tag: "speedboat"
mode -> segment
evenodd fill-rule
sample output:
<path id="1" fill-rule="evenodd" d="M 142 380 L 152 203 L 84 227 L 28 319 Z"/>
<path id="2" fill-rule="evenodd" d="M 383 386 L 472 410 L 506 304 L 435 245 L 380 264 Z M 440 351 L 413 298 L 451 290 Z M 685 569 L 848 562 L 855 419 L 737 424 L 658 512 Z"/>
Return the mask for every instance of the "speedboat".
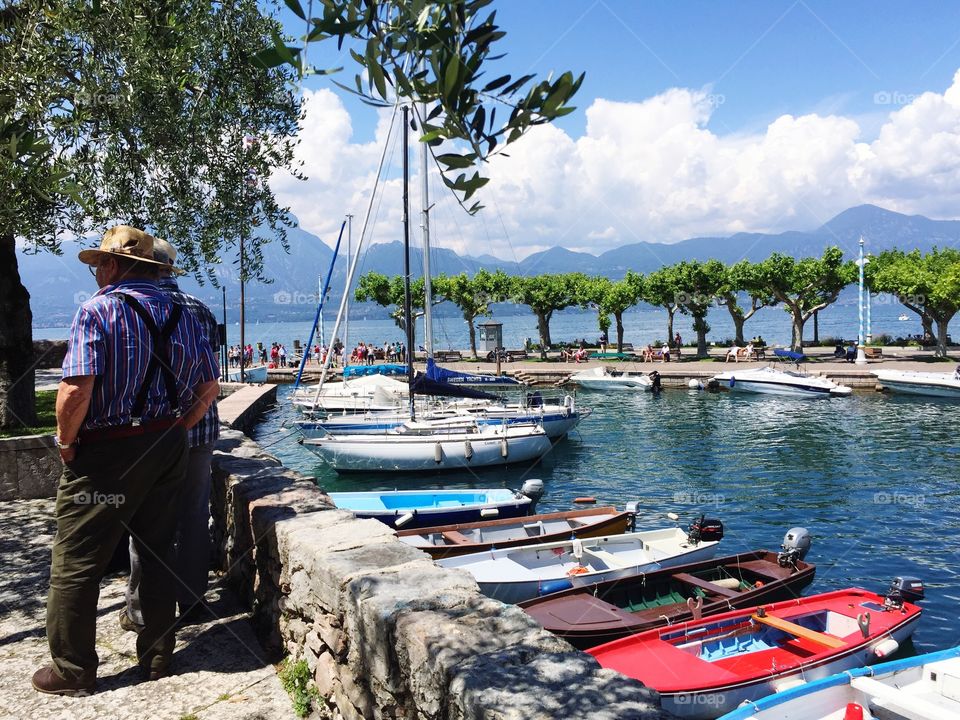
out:
<path id="1" fill-rule="evenodd" d="M 751 702 L 809 680 L 816 680 L 889 657 L 911 636 L 920 619 L 921 608 L 912 602 L 923 598 L 922 582 L 914 578 L 895 578 L 887 597 L 861 589 L 840 590 L 752 608 L 736 610 L 707 618 L 647 631 L 596 647 L 589 651 L 603 667 L 623 673 L 659 692 L 662 708 L 677 717 L 695 720 L 710 720 L 745 702 Z"/>
<path id="2" fill-rule="evenodd" d="M 852 388 L 832 382 L 827 378 L 798 371 L 781 370 L 768 366 L 767 367 L 738 370 L 727 370 L 716 375 L 713 379 L 722 386 L 728 387 L 731 391 L 761 393 L 804 398 L 821 398 L 841 396 L 849 396 L 852 392 Z"/>
<path id="3" fill-rule="evenodd" d="M 301 439 L 301 444 L 318 455 L 338 472 L 394 472 L 427 471 L 489 467 L 538 460 L 551 449 L 552 445 L 543 428 L 534 424 L 479 425 L 475 421 L 466 425 L 408 421 L 404 425 L 381 434 L 327 435 L 322 437 Z"/>
<path id="4" fill-rule="evenodd" d="M 227 371 L 226 378 L 228 382 L 264 383 L 267 379 L 267 365 L 248 367 L 243 370 L 243 378 L 241 381 L 241 371 L 238 367 Z"/>
<path id="5" fill-rule="evenodd" d="M 687 564 L 561 591 L 521 603 L 520 607 L 548 630 L 581 649 L 586 649 L 643 631 L 746 607 L 794 598 L 814 579 L 815 566 L 802 561 L 810 546 L 810 536 L 804 528 L 793 528 L 787 534 L 779 553 L 760 550 Z"/>
<path id="6" fill-rule="evenodd" d="M 905 313 L 903 313 L 898 316 L 898 320 L 901 321 L 909 321 L 910 317 Z"/>
<path id="7" fill-rule="evenodd" d="M 577 384 L 584 389 L 599 390 L 651 390 L 654 384 L 650 377 L 643 375 L 631 375 L 626 373 L 614 372 L 603 366 L 584 370 L 570 376 L 569 382 Z"/>
<path id="8" fill-rule="evenodd" d="M 876 718 L 910 718 L 916 720 L 950 720 L 960 717 L 960 646 L 949 649 L 851 670 L 825 678 L 809 682 L 745 705 L 723 716 L 720 720 L 824 720 L 872 720 Z"/>
<path id="9" fill-rule="evenodd" d="M 890 370 L 879 370 L 873 372 L 883 387 L 896 393 L 945 398 L 960 398 L 960 377 L 955 373 L 913 372 Z"/>
<path id="10" fill-rule="evenodd" d="M 533 512 L 544 491 L 543 482 L 537 478 L 525 481 L 520 491 L 505 489 L 379 491 L 363 492 L 333 492 L 328 494 L 338 508 L 352 511 L 357 517 L 377 519 L 393 528 L 414 528 L 501 518 L 516 518 L 525 516 Z"/>
<path id="11" fill-rule="evenodd" d="M 441 566 L 466 570 L 473 574 L 484 594 L 507 603 L 516 603 L 549 593 L 662 568 L 712 558 L 722 535 L 722 523 L 711 521 L 708 532 L 701 532 L 702 521 L 688 533 L 677 527 L 643 531 L 626 534 L 539 544 L 515 548 L 498 549 L 443 559 L 436 561 Z"/>

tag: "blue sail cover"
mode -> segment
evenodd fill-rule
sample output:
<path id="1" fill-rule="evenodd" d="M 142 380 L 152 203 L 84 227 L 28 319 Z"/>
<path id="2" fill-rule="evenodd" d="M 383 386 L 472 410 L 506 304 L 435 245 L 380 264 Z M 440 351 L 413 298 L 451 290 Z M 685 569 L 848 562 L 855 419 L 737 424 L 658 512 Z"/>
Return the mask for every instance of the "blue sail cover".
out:
<path id="1" fill-rule="evenodd" d="M 418 373 L 411 384 L 411 390 L 414 394 L 444 397 L 454 397 L 489 400 L 499 400 L 497 396 L 463 385 L 457 385 L 433 379 L 422 373 Z"/>
<path id="2" fill-rule="evenodd" d="M 524 384 L 512 377 L 466 373 L 443 368 L 435 364 L 433 358 L 427 358 L 426 376 L 432 380 L 458 386 L 473 386 L 487 388 L 499 388 L 520 386 Z"/>
<path id="3" fill-rule="evenodd" d="M 407 375 L 407 369 L 406 365 L 394 364 L 380 364 L 368 366 L 364 365 L 356 366 L 344 366 L 343 373 L 344 378 L 374 375 Z"/>

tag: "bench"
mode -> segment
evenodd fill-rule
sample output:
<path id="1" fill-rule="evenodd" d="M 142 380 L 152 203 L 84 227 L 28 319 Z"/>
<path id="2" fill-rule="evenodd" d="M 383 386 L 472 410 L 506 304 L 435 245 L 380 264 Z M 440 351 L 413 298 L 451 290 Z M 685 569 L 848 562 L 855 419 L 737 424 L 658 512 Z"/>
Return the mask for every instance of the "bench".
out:
<path id="1" fill-rule="evenodd" d="M 434 359 L 440 362 L 462 361 L 462 353 L 457 350 L 438 350 L 434 352 Z"/>
<path id="2" fill-rule="evenodd" d="M 755 613 L 750 617 L 756 622 L 764 624 L 794 636 L 805 639 L 830 648 L 839 648 L 844 647 L 848 644 L 842 639 L 810 629 L 784 619 L 767 615 L 761 616 Z"/>
<path id="3" fill-rule="evenodd" d="M 455 530 L 449 530 L 442 533 L 443 538 L 449 542 L 456 545 L 469 544 L 474 542 L 472 539 Z"/>
<path id="4" fill-rule="evenodd" d="M 680 573 L 673 575 L 673 580 L 699 588 L 709 593 L 719 595 L 726 598 L 732 598 L 737 597 L 742 593 L 731 589 L 720 586 L 687 573 Z"/>
<path id="5" fill-rule="evenodd" d="M 594 353 L 590 353 L 588 357 L 591 359 L 603 360 L 638 361 L 638 356 L 632 353 L 624 352 L 607 352 L 603 353 L 598 352 Z"/>
<path id="6" fill-rule="evenodd" d="M 524 350 L 506 350 L 506 359 L 511 362 L 519 360 L 528 360 L 528 353 Z"/>
<path id="7" fill-rule="evenodd" d="M 882 359 L 882 347 L 876 347 L 864 346 L 863 349 L 865 357 L 869 359 Z"/>

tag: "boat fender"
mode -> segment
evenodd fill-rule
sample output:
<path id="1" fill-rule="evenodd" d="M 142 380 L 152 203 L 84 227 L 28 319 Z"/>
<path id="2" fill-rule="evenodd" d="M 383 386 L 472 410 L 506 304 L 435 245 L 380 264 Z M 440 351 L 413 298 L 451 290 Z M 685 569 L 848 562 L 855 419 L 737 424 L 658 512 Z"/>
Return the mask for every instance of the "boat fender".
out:
<path id="1" fill-rule="evenodd" d="M 845 708 L 843 720 L 865 720 L 866 717 L 864 712 L 864 708 L 858 703 L 848 703 Z"/>
<path id="2" fill-rule="evenodd" d="M 488 508 L 482 508 L 480 512 L 480 516 L 485 519 L 490 518 L 495 518 L 499 516 L 499 509 L 494 507 Z"/>
<path id="3" fill-rule="evenodd" d="M 503 438 L 501 441 L 501 455 L 503 458 L 507 458 L 509 454 L 508 443 L 507 439 Z"/>
<path id="4" fill-rule="evenodd" d="M 857 621 L 859 627 L 864 638 L 868 637 L 870 633 L 870 621 L 871 619 L 869 611 L 865 613 L 858 614 Z"/>
<path id="5" fill-rule="evenodd" d="M 437 442 L 434 449 L 434 459 L 437 464 L 441 463 L 443 458 L 443 452 L 441 443 Z"/>
<path id="6" fill-rule="evenodd" d="M 695 622 L 700 620 L 702 616 L 703 597 L 698 597 L 695 601 L 693 597 L 689 597 L 687 600 L 687 605 L 692 614 L 692 617 Z"/>
<path id="7" fill-rule="evenodd" d="M 594 504 L 597 502 L 595 497 L 587 496 L 579 497 L 573 499 L 573 503 L 586 504 Z"/>
<path id="8" fill-rule="evenodd" d="M 733 376 L 731 376 L 729 382 L 729 387 L 732 388 L 735 386 L 735 377 Z"/>
<path id="9" fill-rule="evenodd" d="M 873 652 L 876 657 L 880 659 L 887 658 L 896 652 L 899 648 L 899 644 L 894 638 L 887 638 L 876 646 L 874 647 Z"/>
<path id="10" fill-rule="evenodd" d="M 583 542 L 581 539 L 575 538 L 571 541 L 571 553 L 575 559 L 579 562 L 582 558 L 584 553 Z"/>
<path id="11" fill-rule="evenodd" d="M 394 523 L 396 528 L 401 528 L 407 524 L 414 519 L 414 513 L 404 513 L 406 514 L 397 517 Z"/>
<path id="12" fill-rule="evenodd" d="M 538 588 L 538 595 L 541 596 L 570 589 L 574 586 L 571 581 L 566 579 L 541 582 Z"/>
<path id="13" fill-rule="evenodd" d="M 757 589 L 761 588 L 764 586 L 764 582 L 760 580 L 757 580 L 754 584 L 753 588 Z"/>
<path id="14" fill-rule="evenodd" d="M 473 451 L 472 444 L 470 440 L 466 440 L 464 447 L 464 454 L 465 458 L 469 460 L 473 457 Z"/>

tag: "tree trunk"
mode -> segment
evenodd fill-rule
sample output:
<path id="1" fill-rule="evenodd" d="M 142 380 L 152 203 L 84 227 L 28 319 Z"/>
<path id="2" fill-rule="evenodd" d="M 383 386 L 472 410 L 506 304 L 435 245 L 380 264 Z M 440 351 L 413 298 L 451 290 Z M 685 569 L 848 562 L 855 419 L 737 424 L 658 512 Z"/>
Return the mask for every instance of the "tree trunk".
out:
<path id="1" fill-rule="evenodd" d="M 474 318 L 468 318 L 467 323 L 469 328 L 470 348 L 473 358 L 478 357 L 476 343 L 476 330 L 474 324 Z"/>
<path id="2" fill-rule="evenodd" d="M 697 335 L 697 357 L 703 357 L 707 356 L 706 334 L 710 330 L 710 326 L 706 321 L 704 316 L 694 315 L 693 327 Z M 678 352 L 679 355 L 679 347 Z"/>
<path id="3" fill-rule="evenodd" d="M 672 343 L 674 335 L 673 331 L 674 317 L 677 307 L 675 306 L 666 305 L 665 308 L 667 309 L 668 313 L 667 336 L 666 341 L 668 345 Z"/>
<path id="4" fill-rule="evenodd" d="M 14 235 L 5 235 L 0 238 L 0 429 L 12 429 L 35 425 L 37 421 L 35 409 L 35 380 L 32 329 L 32 314 L 30 308 L 30 296 L 19 277 Z"/>
<path id="5" fill-rule="evenodd" d="M 948 335 L 948 325 L 955 314 L 951 313 L 942 315 L 936 319 L 937 325 L 937 348 L 935 354 L 938 357 L 947 357 Z"/>
<path id="6" fill-rule="evenodd" d="M 930 343 L 934 339 L 933 326 L 933 318 L 926 314 L 920 314 L 922 329 L 922 344 Z"/>
<path id="7" fill-rule="evenodd" d="M 791 308 L 790 312 L 792 316 L 792 333 L 791 350 L 799 353 L 803 352 L 802 346 L 803 330 L 805 322 L 802 311 L 798 309 Z"/>
<path id="8" fill-rule="evenodd" d="M 541 359 L 547 360 L 547 353 L 551 344 L 549 325 L 550 313 L 537 312 L 538 329 L 540 340 L 540 347 Z"/>
<path id="9" fill-rule="evenodd" d="M 617 352 L 622 354 L 624 328 L 622 318 L 622 313 L 615 313 L 617 337 Z"/>
<path id="10" fill-rule="evenodd" d="M 735 328 L 735 337 L 734 341 L 736 345 L 741 346 L 745 345 L 743 330 L 746 319 L 735 303 L 727 303 L 726 305 Z"/>

